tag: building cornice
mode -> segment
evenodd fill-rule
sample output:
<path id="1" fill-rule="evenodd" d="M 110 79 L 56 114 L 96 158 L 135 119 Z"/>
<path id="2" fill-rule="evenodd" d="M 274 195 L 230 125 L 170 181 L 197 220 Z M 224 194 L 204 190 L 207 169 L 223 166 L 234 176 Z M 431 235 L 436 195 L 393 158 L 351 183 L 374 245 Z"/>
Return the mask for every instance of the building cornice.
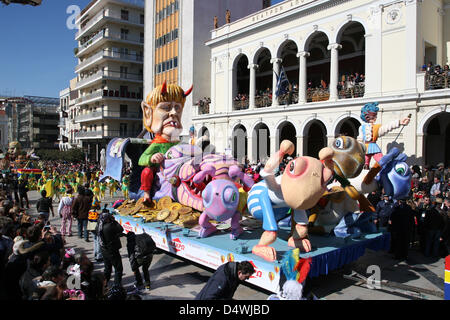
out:
<path id="1" fill-rule="evenodd" d="M 294 14 L 296 19 L 342 4 L 352 0 L 317 0 L 317 1 L 291 9 L 289 9 L 285 12 L 280 14 L 275 14 L 271 17 L 258 22 L 253 23 L 245 27 L 217 37 L 206 42 L 205 45 L 210 46 L 220 45 L 224 42 L 228 42 L 232 39 L 241 36 L 246 33 L 255 31 L 260 28 L 267 27 L 275 23 L 280 23 L 280 20 L 291 18 Z M 276 6 L 274 6 L 236 21 L 234 24 L 238 23 L 243 19 L 247 19 L 251 16 L 257 16 L 263 14 Z M 234 23 L 223 26 L 221 29 L 226 28 L 231 28 Z M 289 5 L 289 1 L 278 4 L 277 6 Z M 295 0 L 291 0 L 293 3 Z M 215 33 L 215 30 L 211 31 Z"/>

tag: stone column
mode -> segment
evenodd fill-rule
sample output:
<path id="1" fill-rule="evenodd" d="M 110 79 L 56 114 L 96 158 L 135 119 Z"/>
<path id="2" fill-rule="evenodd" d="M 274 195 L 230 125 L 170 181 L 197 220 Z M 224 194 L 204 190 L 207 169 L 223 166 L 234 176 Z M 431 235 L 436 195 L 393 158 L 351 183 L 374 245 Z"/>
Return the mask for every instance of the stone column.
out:
<path id="1" fill-rule="evenodd" d="M 246 150 L 248 158 L 251 164 L 252 163 L 254 162 L 254 158 L 253 145 L 252 135 L 247 135 L 247 150 Z"/>
<path id="2" fill-rule="evenodd" d="M 304 51 L 296 53 L 298 58 L 299 56 L 299 80 L 298 85 L 299 83 L 298 90 L 299 90 L 298 97 L 298 102 L 299 104 L 303 104 L 307 102 L 306 92 L 307 88 L 307 59 L 310 55 L 310 53 L 305 51 Z"/>
<path id="3" fill-rule="evenodd" d="M 331 52 L 331 57 L 330 78 L 329 88 L 330 92 L 330 96 L 329 100 L 332 101 L 336 101 L 338 98 L 338 92 L 337 87 L 339 75 L 339 65 L 338 52 L 342 47 L 342 45 L 335 43 L 329 45 L 327 49 L 332 51 Z"/>
<path id="4" fill-rule="evenodd" d="M 278 100 L 276 96 L 277 86 L 277 76 L 279 76 L 280 72 L 280 65 L 282 61 L 282 59 L 278 58 L 274 58 L 269 61 L 273 64 L 273 77 L 272 96 L 272 106 L 277 106 L 279 105 Z"/>
<path id="5" fill-rule="evenodd" d="M 216 88 L 216 71 L 217 57 L 213 57 L 215 58 L 210 59 L 211 63 L 211 94 L 211 102 L 209 108 L 209 113 L 211 114 L 215 113 L 216 97 L 215 98 Z"/>
<path id="6" fill-rule="evenodd" d="M 256 64 L 249 64 L 248 67 L 249 70 L 250 68 L 250 75 L 249 94 L 249 109 L 255 109 L 255 101 L 256 81 L 256 70 L 258 67 L 258 65 Z"/>
<path id="7" fill-rule="evenodd" d="M 417 164 L 422 166 L 423 165 L 425 164 L 425 154 L 424 145 L 425 135 L 422 133 L 418 134 L 416 134 L 416 157 L 418 162 Z"/>
<path id="8" fill-rule="evenodd" d="M 297 142 L 297 146 L 296 151 L 298 156 L 303 156 L 304 154 L 304 136 L 296 136 Z M 295 158 L 296 155 L 292 156 Z"/>
<path id="9" fill-rule="evenodd" d="M 269 150 L 268 150 L 270 154 L 268 156 L 274 155 L 276 151 L 279 150 L 279 145 L 277 145 L 277 141 L 276 136 L 272 136 L 271 134 L 270 139 L 270 143 Z"/>

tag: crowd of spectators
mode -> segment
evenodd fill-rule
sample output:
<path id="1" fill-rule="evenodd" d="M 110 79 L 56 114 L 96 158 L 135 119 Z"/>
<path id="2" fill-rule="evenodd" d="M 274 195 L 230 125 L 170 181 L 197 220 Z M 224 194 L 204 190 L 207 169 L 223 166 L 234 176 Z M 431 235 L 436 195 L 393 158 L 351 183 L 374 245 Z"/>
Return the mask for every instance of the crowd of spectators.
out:
<path id="1" fill-rule="evenodd" d="M 100 208 L 94 206 L 93 193 L 88 184 L 78 187 L 77 194 L 71 199 L 72 189 L 68 187 L 67 193 L 53 209 L 54 204 L 50 198 L 46 197 L 46 190 L 41 190 L 41 198 L 36 202 L 37 216 L 28 212 L 30 208 L 13 198 L 10 178 L 14 179 L 14 175 L 3 174 L 1 179 L 0 202 L 0 300 L 112 300 L 139 299 L 138 291 L 145 288 L 138 267 L 143 267 L 146 288 L 150 288 L 150 278 L 148 272 L 155 246 L 150 236 L 143 240 L 141 235 L 132 238 L 131 233 L 127 235 L 127 246 L 131 266 L 136 278 L 135 292 L 127 294 L 122 284 L 122 263 L 119 251 L 121 247 L 120 237 L 125 236 L 122 228 L 106 207 L 98 215 L 94 228 L 88 229 L 88 224 L 91 220 L 94 209 L 98 212 Z M 78 220 L 78 237 L 89 242 L 89 233 L 94 233 L 94 239 L 98 238 L 98 243 L 94 243 L 96 263 L 104 263 L 104 272 L 94 272 L 94 264 L 82 249 L 75 249 L 67 244 L 68 237 L 72 237 L 71 220 Z M 42 162 L 43 168 L 63 174 L 76 168 L 84 170 L 86 174 L 96 172 L 97 164 L 92 165 L 51 162 Z M 59 230 L 49 222 L 56 214 L 69 220 Z M 109 283 L 113 267 L 115 272 L 113 282 Z"/>
<path id="2" fill-rule="evenodd" d="M 356 72 L 351 74 L 342 75 L 337 87 L 338 91 L 339 99 L 363 97 L 365 88 L 365 75 L 361 73 Z M 330 95 L 328 85 L 324 80 L 320 80 L 320 85 L 314 85 L 312 81 L 308 81 L 306 95 L 307 102 L 327 101 Z M 297 83 L 294 80 L 287 88 L 286 92 L 282 93 L 278 98 L 280 105 L 287 105 L 299 103 L 299 88 Z M 264 90 L 256 90 L 255 95 L 255 108 L 267 107 L 272 104 L 272 89 L 268 88 Z M 238 93 L 234 99 L 234 110 L 238 110 L 247 109 L 249 106 L 249 95 L 246 93 Z"/>
<path id="3" fill-rule="evenodd" d="M 210 110 L 210 106 L 211 100 L 209 97 L 204 97 L 204 98 L 199 100 L 195 105 L 199 108 L 199 114 L 209 114 Z"/>
<path id="4" fill-rule="evenodd" d="M 378 227 L 388 229 L 392 235 L 391 252 L 399 259 L 407 259 L 409 248 L 416 247 L 427 257 L 444 257 L 450 253 L 450 167 L 445 170 L 444 163 L 439 163 L 434 169 L 429 166 L 420 167 L 416 165 L 411 167 L 412 176 L 410 197 L 399 201 L 393 200 L 388 196 L 382 194 L 383 189 L 372 193 L 367 197 L 376 208 L 375 221 Z"/>
<path id="5" fill-rule="evenodd" d="M 425 77 L 426 85 L 426 90 L 431 90 L 449 88 L 450 86 L 450 70 L 449 65 L 445 65 L 442 67 L 439 65 L 435 65 L 431 62 L 422 66 L 421 71 L 427 72 Z"/>

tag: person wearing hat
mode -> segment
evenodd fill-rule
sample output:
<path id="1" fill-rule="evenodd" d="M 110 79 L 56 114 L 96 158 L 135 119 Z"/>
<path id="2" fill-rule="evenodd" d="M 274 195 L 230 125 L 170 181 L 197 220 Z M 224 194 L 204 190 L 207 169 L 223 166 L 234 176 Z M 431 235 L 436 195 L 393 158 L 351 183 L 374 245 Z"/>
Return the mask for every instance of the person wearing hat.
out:
<path id="1" fill-rule="evenodd" d="M 60 232 L 63 237 L 67 235 L 72 237 L 72 219 L 73 221 L 72 212 L 72 206 L 74 198 L 73 197 L 73 190 L 71 186 L 67 184 L 66 189 L 66 193 L 61 199 L 58 208 L 58 215 L 62 218 L 61 223 L 61 227 Z"/>
<path id="2" fill-rule="evenodd" d="M 429 165 L 424 165 L 423 168 L 422 173 L 422 177 L 427 177 L 428 182 L 431 184 L 434 178 L 434 172 L 431 170 Z M 429 190 L 425 190 L 428 192 L 429 192 Z"/>
<path id="3" fill-rule="evenodd" d="M 437 164 L 437 169 L 435 171 L 435 177 L 438 177 L 441 183 L 442 182 L 444 181 L 444 163 L 441 162 Z"/>
<path id="4" fill-rule="evenodd" d="M 390 217 L 392 213 L 394 205 L 390 196 L 386 194 L 384 194 L 382 198 L 382 201 L 379 201 L 376 206 L 375 219 L 375 223 L 378 230 L 380 227 L 384 228 L 388 227 L 389 223 Z"/>
<path id="5" fill-rule="evenodd" d="M 14 237 L 13 252 L 9 258 L 8 262 L 6 264 L 4 274 L 4 289 L 7 295 L 7 300 L 21 300 L 22 296 L 21 289 L 19 283 L 20 279 L 27 269 L 28 258 L 31 258 L 34 253 L 39 251 L 45 243 L 40 241 L 35 244 L 30 244 L 30 242 L 21 236 Z"/>

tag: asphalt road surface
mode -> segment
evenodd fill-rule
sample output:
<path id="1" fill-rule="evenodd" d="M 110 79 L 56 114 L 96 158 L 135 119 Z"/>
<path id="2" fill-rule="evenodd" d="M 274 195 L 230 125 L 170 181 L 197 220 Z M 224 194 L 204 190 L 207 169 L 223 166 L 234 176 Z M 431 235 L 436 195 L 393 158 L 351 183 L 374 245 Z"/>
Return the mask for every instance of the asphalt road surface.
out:
<path id="1" fill-rule="evenodd" d="M 356 261 L 339 270 L 336 270 L 325 276 L 321 276 L 310 280 L 305 290 L 311 290 L 319 299 L 330 300 L 406 300 L 419 299 L 442 300 L 439 293 L 443 295 L 444 285 L 444 259 L 425 258 L 417 249 L 412 248 L 407 261 L 396 261 L 388 252 L 376 252 L 366 249 L 366 254 Z M 150 268 L 151 290 L 141 292 L 141 297 L 145 300 L 192 300 L 205 284 L 214 271 L 162 251 L 155 254 Z M 381 288 L 369 289 L 364 281 L 359 283 L 343 277 L 355 271 L 366 277 L 371 276 L 373 271 L 368 273 L 368 267 L 374 265 L 379 267 L 381 279 L 405 285 L 426 289 L 432 292 L 437 292 L 437 296 L 427 292 L 420 295 L 404 288 L 399 289 L 385 288 L 382 284 Z M 103 263 L 96 263 L 93 257 L 93 241 L 88 243 L 77 237 L 77 224 L 75 220 L 72 225 L 73 237 L 66 237 L 66 247 L 84 251 L 95 265 L 95 272 L 103 272 Z M 249 285 L 240 285 L 234 296 L 234 300 L 266 300 L 271 293 L 260 288 Z M 127 291 L 132 291 L 134 280 L 134 275 L 131 270 L 126 249 L 126 238 L 123 236 L 121 253 L 124 270 L 123 285 Z M 30 191 L 29 196 L 31 208 L 28 212 L 33 216 L 37 215 L 35 205 L 40 196 L 37 191 Z M 60 229 L 60 219 L 57 213 L 58 200 L 54 200 L 55 217 L 50 217 L 50 223 Z M 112 203 L 121 197 L 119 192 L 116 197 L 112 198 L 107 197 L 102 203 Z"/>

